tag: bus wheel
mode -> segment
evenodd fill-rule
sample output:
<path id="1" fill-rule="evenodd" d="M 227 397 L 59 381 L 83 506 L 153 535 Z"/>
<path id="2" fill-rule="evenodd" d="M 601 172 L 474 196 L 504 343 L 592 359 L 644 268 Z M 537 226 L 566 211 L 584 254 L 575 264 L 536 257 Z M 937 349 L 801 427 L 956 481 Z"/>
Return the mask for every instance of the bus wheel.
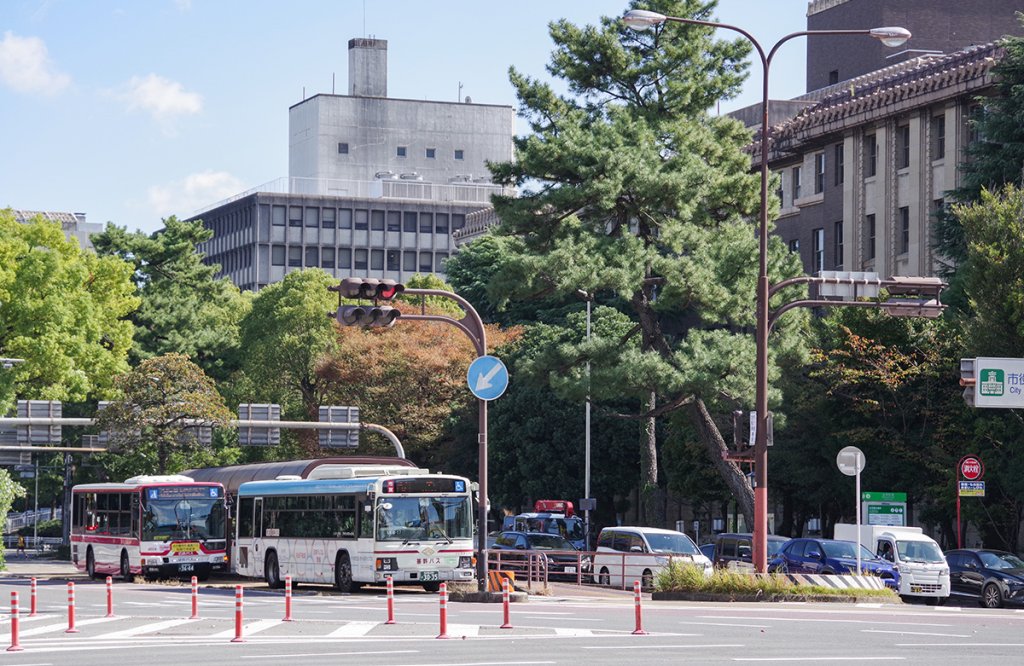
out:
<path id="1" fill-rule="evenodd" d="M 357 589 L 353 582 L 351 564 L 349 556 L 346 552 L 341 552 L 337 555 L 335 567 L 335 586 L 337 590 L 344 593 L 348 593 Z"/>
<path id="2" fill-rule="evenodd" d="M 94 579 L 96 574 L 95 567 L 95 558 L 94 553 L 91 547 L 87 549 L 86 560 L 86 574 L 89 579 Z"/>
<path id="3" fill-rule="evenodd" d="M 433 593 L 440 591 L 440 582 L 428 582 L 426 583 L 422 583 L 422 587 L 423 587 L 425 591 Z"/>
<path id="4" fill-rule="evenodd" d="M 131 572 L 130 566 L 129 557 L 126 551 L 122 551 L 120 561 L 120 575 L 122 579 L 128 582 L 132 582 L 134 578 Z"/>
<path id="5" fill-rule="evenodd" d="M 265 567 L 265 578 L 269 588 L 274 589 L 279 589 L 283 587 L 283 583 L 281 579 L 276 551 L 270 551 L 267 556 Z"/>

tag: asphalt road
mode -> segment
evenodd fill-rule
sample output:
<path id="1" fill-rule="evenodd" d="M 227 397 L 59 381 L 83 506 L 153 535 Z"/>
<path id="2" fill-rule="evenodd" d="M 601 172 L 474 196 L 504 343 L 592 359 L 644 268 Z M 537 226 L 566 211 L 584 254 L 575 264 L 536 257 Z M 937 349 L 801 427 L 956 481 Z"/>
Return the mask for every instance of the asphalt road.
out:
<path id="1" fill-rule="evenodd" d="M 539 664 L 649 664 L 767 662 L 771 663 L 898 662 L 913 664 L 1011 664 L 1024 662 L 1024 611 L 1009 609 L 993 611 L 968 606 L 936 607 L 911 605 L 767 603 L 705 603 L 653 602 L 644 594 L 641 622 L 645 635 L 634 635 L 636 616 L 631 593 L 558 587 L 555 594 L 510 605 L 511 629 L 500 629 L 504 619 L 501 605 L 448 602 L 447 639 L 437 639 L 440 629 L 438 594 L 398 589 L 395 600 L 395 624 L 388 625 L 384 589 L 374 588 L 345 596 L 324 588 L 298 586 L 292 599 L 292 621 L 284 622 L 284 595 L 255 583 L 246 586 L 244 598 L 243 642 L 234 642 L 234 594 L 230 580 L 219 586 L 200 586 L 198 619 L 191 619 L 191 596 L 187 585 L 114 583 L 114 618 L 107 618 L 105 584 L 39 568 L 38 616 L 29 619 L 29 582 L 17 572 L 0 579 L 0 599 L 6 607 L 12 591 L 18 591 L 22 608 L 20 644 L 25 650 L 2 655 L 2 663 L 24 666 L 49 664 L 106 665 L 130 660 L 150 666 L 192 664 L 356 664 L 400 666 Z M 76 634 L 67 634 L 67 577 L 76 581 Z M 10 644 L 10 618 L 6 611 L 0 614 L 0 648 Z"/>

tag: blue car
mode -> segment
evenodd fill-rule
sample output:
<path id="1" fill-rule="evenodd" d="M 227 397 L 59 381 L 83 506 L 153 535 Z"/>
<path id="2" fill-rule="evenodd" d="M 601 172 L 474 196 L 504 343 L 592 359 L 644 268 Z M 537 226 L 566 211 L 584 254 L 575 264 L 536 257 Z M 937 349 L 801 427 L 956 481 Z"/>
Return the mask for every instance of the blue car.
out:
<path id="1" fill-rule="evenodd" d="M 899 573 L 891 564 L 877 557 L 867 549 L 855 542 L 825 539 L 798 538 L 787 542 L 769 564 L 768 572 L 819 574 L 855 574 L 857 565 L 857 550 L 860 550 L 862 572 L 866 574 L 879 576 L 887 587 L 899 590 Z"/>

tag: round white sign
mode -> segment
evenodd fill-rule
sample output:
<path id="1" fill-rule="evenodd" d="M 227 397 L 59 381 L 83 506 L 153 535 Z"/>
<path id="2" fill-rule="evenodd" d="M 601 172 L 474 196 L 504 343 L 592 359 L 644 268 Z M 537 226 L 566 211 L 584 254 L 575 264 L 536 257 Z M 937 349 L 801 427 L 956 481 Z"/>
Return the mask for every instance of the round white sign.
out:
<path id="1" fill-rule="evenodd" d="M 855 476 L 864 469 L 866 460 L 862 451 L 858 448 L 854 446 L 846 446 L 838 453 L 836 461 L 839 469 L 843 474 L 850 476 Z"/>

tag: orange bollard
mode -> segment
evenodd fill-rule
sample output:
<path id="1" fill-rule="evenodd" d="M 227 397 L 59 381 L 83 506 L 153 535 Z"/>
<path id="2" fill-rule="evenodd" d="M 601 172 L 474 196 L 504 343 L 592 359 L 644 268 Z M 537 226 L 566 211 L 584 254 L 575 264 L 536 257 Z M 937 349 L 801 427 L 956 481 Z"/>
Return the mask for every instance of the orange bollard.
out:
<path id="1" fill-rule="evenodd" d="M 11 591 L 11 643 L 6 651 L 21 651 L 24 649 L 20 646 L 19 639 L 19 604 L 17 591 Z"/>
<path id="2" fill-rule="evenodd" d="M 191 576 L 191 603 L 192 613 L 190 619 L 199 619 L 198 608 L 198 582 L 196 576 Z"/>
<path id="3" fill-rule="evenodd" d="M 502 579 L 503 613 L 504 623 L 499 627 L 503 629 L 512 629 L 513 627 L 510 621 L 510 596 L 509 581 L 506 577 Z"/>
<path id="4" fill-rule="evenodd" d="M 283 621 L 292 621 L 291 613 L 292 593 L 292 580 L 290 575 L 286 575 L 285 580 L 285 613 Z"/>
<path id="5" fill-rule="evenodd" d="M 30 596 L 31 600 L 29 617 L 35 617 L 37 614 L 37 579 L 32 576 L 30 583 Z"/>
<path id="6" fill-rule="evenodd" d="M 69 581 L 67 585 L 68 595 L 68 628 L 64 633 L 77 633 L 78 631 L 75 627 L 75 602 L 74 583 Z"/>
<path id="7" fill-rule="evenodd" d="M 446 583 L 441 583 L 440 586 L 439 596 L 440 600 L 440 632 L 436 639 L 446 639 L 450 638 L 447 632 L 447 588 Z"/>
<path id="8" fill-rule="evenodd" d="M 244 642 L 243 634 L 243 589 L 241 585 L 236 585 L 235 592 L 235 636 L 230 642 Z"/>
<path id="9" fill-rule="evenodd" d="M 111 576 L 106 576 L 106 590 L 107 612 L 106 617 L 111 618 L 115 617 L 113 610 L 113 601 L 112 578 Z"/>
<path id="10" fill-rule="evenodd" d="M 386 580 L 387 598 L 387 609 L 388 617 L 385 624 L 396 624 L 394 613 L 394 593 L 393 578 L 389 575 Z"/>
<path id="11" fill-rule="evenodd" d="M 641 606 L 641 585 L 640 581 L 634 581 L 634 588 L 635 614 L 635 630 L 631 633 L 634 635 L 647 635 L 648 632 L 644 631 L 642 627 Z"/>

